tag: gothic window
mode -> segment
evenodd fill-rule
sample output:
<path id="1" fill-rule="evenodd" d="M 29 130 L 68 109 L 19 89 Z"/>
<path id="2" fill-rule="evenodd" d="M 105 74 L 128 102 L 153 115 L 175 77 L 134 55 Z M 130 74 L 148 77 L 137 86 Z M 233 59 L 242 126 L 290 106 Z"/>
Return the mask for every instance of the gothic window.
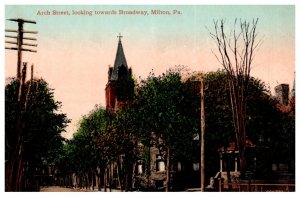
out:
<path id="1" fill-rule="evenodd" d="M 182 166 L 181 162 L 178 161 L 175 166 L 176 167 L 176 171 L 180 172 L 182 170 Z"/>
<path id="2" fill-rule="evenodd" d="M 142 164 L 138 164 L 138 174 L 143 174 L 143 165 Z"/>
<path id="3" fill-rule="evenodd" d="M 163 160 L 161 155 L 159 154 L 157 154 L 156 157 L 156 171 L 159 172 L 165 171 L 165 164 L 164 160 Z"/>
<path id="4" fill-rule="evenodd" d="M 128 72 L 126 67 L 122 64 L 118 69 L 118 76 L 119 78 L 123 78 L 127 77 Z"/>
<path id="5" fill-rule="evenodd" d="M 145 171 L 145 166 L 143 161 L 142 160 L 138 160 L 136 167 L 136 173 L 139 174 L 139 175 L 144 173 Z"/>
<path id="6" fill-rule="evenodd" d="M 179 172 L 182 170 L 182 165 L 180 161 L 176 161 L 172 164 L 171 169 L 172 171 Z"/>

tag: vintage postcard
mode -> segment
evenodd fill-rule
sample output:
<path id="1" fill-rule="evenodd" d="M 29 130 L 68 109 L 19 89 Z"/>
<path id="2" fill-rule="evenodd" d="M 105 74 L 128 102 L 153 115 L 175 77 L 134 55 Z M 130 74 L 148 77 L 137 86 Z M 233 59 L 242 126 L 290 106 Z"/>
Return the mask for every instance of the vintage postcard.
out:
<path id="1" fill-rule="evenodd" d="M 5 191 L 76 192 L 192 192 L 295 192 L 295 24 L 295 5 L 5 5 L 5 170 Z"/>

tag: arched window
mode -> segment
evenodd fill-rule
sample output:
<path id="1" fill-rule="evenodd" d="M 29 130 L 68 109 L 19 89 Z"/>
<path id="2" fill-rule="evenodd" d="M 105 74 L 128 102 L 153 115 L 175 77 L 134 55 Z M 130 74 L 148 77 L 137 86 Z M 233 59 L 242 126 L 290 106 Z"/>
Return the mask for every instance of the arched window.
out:
<path id="1" fill-rule="evenodd" d="M 164 160 L 163 160 L 161 155 L 159 154 L 157 154 L 156 157 L 156 171 L 159 172 L 165 171 L 165 164 Z"/>

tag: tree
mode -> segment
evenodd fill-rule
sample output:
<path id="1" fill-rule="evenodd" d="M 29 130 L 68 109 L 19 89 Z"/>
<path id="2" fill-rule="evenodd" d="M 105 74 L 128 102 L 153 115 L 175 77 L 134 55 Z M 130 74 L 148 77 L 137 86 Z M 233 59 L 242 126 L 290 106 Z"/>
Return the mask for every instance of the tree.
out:
<path id="1" fill-rule="evenodd" d="M 249 81 L 248 89 L 251 94 L 249 94 L 247 104 L 247 117 L 246 121 L 247 139 L 251 140 L 256 146 L 256 162 L 255 179 L 275 179 L 270 169 L 272 163 L 287 163 L 293 165 L 294 160 L 294 127 L 295 125 L 292 112 L 282 112 L 278 107 L 278 101 L 274 100 L 269 91 L 261 80 L 251 77 Z M 227 148 L 230 143 L 235 141 L 234 125 L 231 115 L 230 95 L 227 84 L 229 80 L 226 72 L 221 71 L 207 73 L 204 80 L 206 86 L 205 93 L 206 135 L 205 133 L 206 146 L 205 144 L 206 156 L 205 166 L 210 168 L 205 170 L 206 175 L 214 176 L 219 170 L 219 154 L 218 149 L 222 147 Z M 226 164 L 226 156 L 223 156 Z M 245 167 L 249 168 L 250 164 Z"/>
<path id="2" fill-rule="evenodd" d="M 69 121 L 64 113 L 58 113 L 61 107 L 61 103 L 54 100 L 54 96 L 53 89 L 49 88 L 47 83 L 42 79 L 34 79 L 30 82 L 24 83 L 23 96 L 21 99 L 22 111 L 20 111 L 21 121 L 22 136 L 19 136 L 17 132 L 18 96 L 18 82 L 14 79 L 9 79 L 5 89 L 5 137 L 6 143 L 5 148 L 6 170 L 6 174 L 13 173 L 10 177 L 6 177 L 6 183 L 8 191 L 17 191 L 30 190 L 31 185 L 25 188 L 25 183 L 30 180 L 33 180 L 34 174 L 36 174 L 35 170 L 45 163 L 52 164 L 59 150 L 61 149 L 64 139 L 61 135 Z M 21 151 L 17 162 L 15 154 L 17 147 L 17 139 L 21 138 L 20 145 Z M 18 164 L 18 168 L 15 165 L 9 166 L 11 164 Z M 16 171 L 17 168 L 21 171 Z M 22 109 L 26 107 L 26 110 Z"/>
<path id="3" fill-rule="evenodd" d="M 115 161 L 117 162 L 118 170 L 118 175 L 119 181 L 121 188 L 121 190 L 130 191 L 132 186 L 132 180 L 134 165 L 137 159 L 137 147 L 136 147 L 138 139 L 136 135 L 136 129 L 135 125 L 137 120 L 134 120 L 134 111 L 129 108 L 123 108 L 122 110 L 118 110 L 114 115 L 114 119 L 112 121 L 112 126 L 111 124 L 112 129 L 110 132 L 110 137 L 112 137 L 114 141 L 115 145 L 113 146 L 116 151 Z"/>
<path id="4" fill-rule="evenodd" d="M 68 177 L 68 175 L 75 173 L 80 182 L 75 184 L 76 186 L 83 187 L 94 187 L 94 176 L 96 176 L 95 180 L 99 190 L 101 190 L 101 180 L 105 182 L 104 175 L 105 177 L 106 170 L 110 162 L 114 159 L 117 154 L 116 147 L 116 143 L 115 136 L 112 136 L 111 130 L 112 126 L 111 124 L 112 122 L 113 116 L 103 108 L 96 105 L 94 109 L 87 115 L 83 116 L 79 123 L 79 127 L 77 131 L 74 135 L 72 139 L 65 145 L 65 151 L 64 156 L 61 156 L 62 163 L 59 169 L 63 177 Z M 64 165 L 65 161 L 70 161 L 71 167 L 66 170 Z M 81 163 L 76 163 L 80 160 Z"/>
<path id="5" fill-rule="evenodd" d="M 224 20 L 216 21 L 214 23 L 215 32 L 210 32 L 210 35 L 215 42 L 218 50 L 218 56 L 215 52 L 214 54 L 227 73 L 229 79 L 229 89 L 233 121 L 235 132 L 236 146 L 239 152 L 240 165 L 243 176 L 245 164 L 245 159 L 246 123 L 246 106 L 248 94 L 248 88 L 250 77 L 251 68 L 255 54 L 255 51 L 261 42 L 262 41 L 257 41 L 257 35 L 256 30 L 258 19 L 252 21 L 252 23 L 240 20 L 240 30 L 236 33 L 236 27 L 237 19 L 235 23 L 232 36 L 225 33 Z"/>
<path id="6" fill-rule="evenodd" d="M 104 175 L 109 164 L 116 155 L 116 150 L 114 146 L 115 142 L 115 139 L 111 137 L 110 133 L 112 129 L 111 125 L 113 117 L 111 113 L 107 111 L 103 108 L 101 107 L 97 107 L 90 116 L 93 124 L 94 125 L 94 129 L 92 134 L 93 138 L 93 143 L 95 146 L 96 151 L 97 167 L 98 189 L 101 190 L 101 181 L 102 179 L 105 183 L 106 181 L 104 179 Z M 104 185 L 105 189 L 106 187 L 106 182 Z"/>
<path id="7" fill-rule="evenodd" d="M 170 70 L 165 74 L 156 77 L 153 73 L 146 80 L 141 82 L 136 100 L 138 107 L 138 112 L 140 123 L 143 127 L 139 127 L 144 130 L 141 132 L 147 135 L 143 136 L 150 146 L 155 145 L 160 151 L 166 163 L 166 191 L 169 191 L 170 173 L 170 166 L 172 159 L 183 159 L 192 158 L 193 140 L 193 136 L 198 130 L 197 126 L 199 114 L 199 106 L 196 105 L 199 104 L 198 96 L 194 91 L 191 82 L 183 83 L 181 80 L 180 70 Z"/>

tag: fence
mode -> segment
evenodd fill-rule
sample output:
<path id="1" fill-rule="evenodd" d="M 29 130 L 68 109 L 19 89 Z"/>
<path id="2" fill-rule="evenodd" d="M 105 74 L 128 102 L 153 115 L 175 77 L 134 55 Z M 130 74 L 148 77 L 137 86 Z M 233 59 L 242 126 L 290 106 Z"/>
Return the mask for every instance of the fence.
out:
<path id="1" fill-rule="evenodd" d="M 229 183 L 224 185 L 224 182 L 221 180 L 219 180 L 219 184 L 218 189 L 219 192 L 225 191 L 238 192 L 295 192 L 295 184 L 276 184 L 258 183 L 247 183 L 247 181 L 239 183 Z M 223 187 L 227 186 L 226 187 L 226 188 Z"/>

